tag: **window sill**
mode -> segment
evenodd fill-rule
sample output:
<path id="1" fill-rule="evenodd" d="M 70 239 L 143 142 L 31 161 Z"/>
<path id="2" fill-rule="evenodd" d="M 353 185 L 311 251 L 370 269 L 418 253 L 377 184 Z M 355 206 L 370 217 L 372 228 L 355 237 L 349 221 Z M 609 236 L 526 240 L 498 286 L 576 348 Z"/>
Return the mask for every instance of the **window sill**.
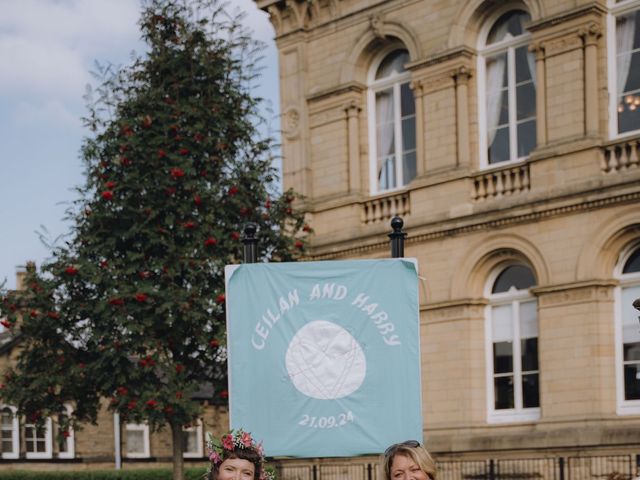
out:
<path id="1" fill-rule="evenodd" d="M 489 413 L 487 419 L 487 423 L 492 424 L 502 424 L 534 422 L 540 420 L 540 409 L 538 408 L 526 409 L 528 410 L 518 411 L 509 410 L 504 412 L 494 411 Z"/>
<path id="2" fill-rule="evenodd" d="M 635 401 L 627 401 L 618 405 L 616 413 L 620 416 L 635 415 L 640 415 L 640 399 Z"/>
<path id="3" fill-rule="evenodd" d="M 51 459 L 53 458 L 52 454 L 48 453 L 39 454 L 27 453 L 26 453 L 25 457 L 27 460 L 46 459 Z"/>

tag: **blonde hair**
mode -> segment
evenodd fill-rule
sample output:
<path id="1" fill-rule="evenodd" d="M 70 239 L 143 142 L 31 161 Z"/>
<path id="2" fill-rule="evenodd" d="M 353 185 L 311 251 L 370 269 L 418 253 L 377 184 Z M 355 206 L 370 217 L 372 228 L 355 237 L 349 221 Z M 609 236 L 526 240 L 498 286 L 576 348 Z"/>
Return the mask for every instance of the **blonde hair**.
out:
<path id="1" fill-rule="evenodd" d="M 423 472 L 432 480 L 436 480 L 437 470 L 435 462 L 431 456 L 425 448 L 419 444 L 416 446 L 411 446 L 404 443 L 400 443 L 391 446 L 387 449 L 387 453 L 383 456 L 382 463 L 385 480 L 391 480 L 391 468 L 394 458 L 398 455 L 402 455 L 409 458 L 414 461 Z"/>

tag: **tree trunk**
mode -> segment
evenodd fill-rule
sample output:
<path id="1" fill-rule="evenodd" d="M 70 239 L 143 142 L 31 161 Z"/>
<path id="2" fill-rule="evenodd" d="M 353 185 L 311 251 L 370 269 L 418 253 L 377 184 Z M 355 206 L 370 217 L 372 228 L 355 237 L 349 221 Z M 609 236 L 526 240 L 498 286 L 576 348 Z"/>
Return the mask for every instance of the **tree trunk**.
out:
<path id="1" fill-rule="evenodd" d="M 184 470 L 183 447 L 184 449 L 183 440 L 182 426 L 172 422 L 171 425 L 172 436 L 173 452 L 173 480 L 185 480 Z"/>

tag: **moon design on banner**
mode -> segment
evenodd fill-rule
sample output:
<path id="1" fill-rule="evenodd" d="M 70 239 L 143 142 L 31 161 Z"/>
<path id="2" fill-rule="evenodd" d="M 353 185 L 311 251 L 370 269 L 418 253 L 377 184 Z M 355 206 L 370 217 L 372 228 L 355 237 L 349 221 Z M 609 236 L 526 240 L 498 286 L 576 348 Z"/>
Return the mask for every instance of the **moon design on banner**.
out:
<path id="1" fill-rule="evenodd" d="M 288 374 L 296 389 L 306 396 L 318 399 L 338 399 L 349 395 L 356 391 L 362 384 L 366 375 L 366 359 L 363 351 L 356 339 L 346 330 L 337 324 L 324 320 L 318 320 L 309 323 L 300 329 L 293 337 L 286 352 L 285 363 Z"/>

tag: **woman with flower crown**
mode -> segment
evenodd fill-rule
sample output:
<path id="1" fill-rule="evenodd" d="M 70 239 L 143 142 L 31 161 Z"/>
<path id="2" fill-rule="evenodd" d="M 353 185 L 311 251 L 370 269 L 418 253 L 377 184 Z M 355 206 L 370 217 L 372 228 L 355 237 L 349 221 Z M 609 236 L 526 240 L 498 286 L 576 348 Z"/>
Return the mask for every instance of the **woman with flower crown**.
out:
<path id="1" fill-rule="evenodd" d="M 240 429 L 231 431 L 221 437 L 220 442 L 209 434 L 207 445 L 210 451 L 209 457 L 211 464 L 205 480 L 275 480 L 273 472 L 266 469 L 262 443 L 256 443 L 249 433 Z"/>

